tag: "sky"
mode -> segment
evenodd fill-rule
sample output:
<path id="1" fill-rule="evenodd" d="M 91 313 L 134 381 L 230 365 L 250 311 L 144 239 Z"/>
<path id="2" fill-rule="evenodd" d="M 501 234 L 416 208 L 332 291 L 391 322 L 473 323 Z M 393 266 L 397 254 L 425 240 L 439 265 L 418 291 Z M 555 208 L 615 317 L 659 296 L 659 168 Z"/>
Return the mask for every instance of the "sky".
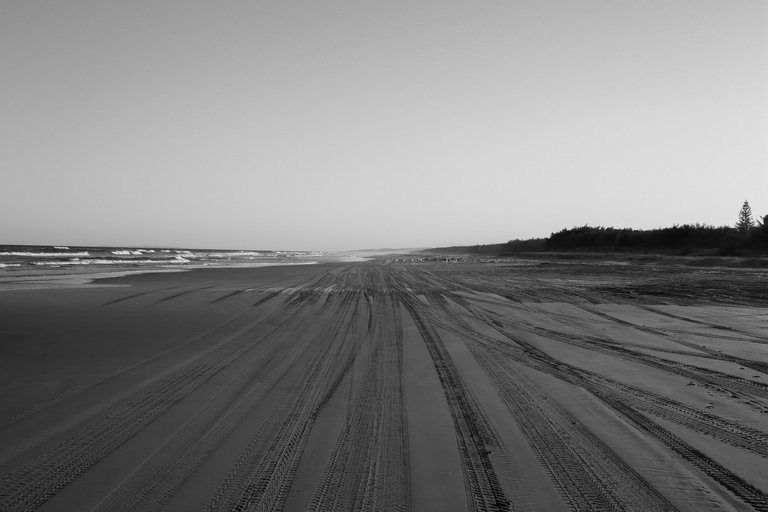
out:
<path id="1" fill-rule="evenodd" d="M 0 0 L 0 243 L 33 244 L 166 246 L 303 250 L 423 247 L 485 243 L 546 236 L 563 228 L 588 224 L 643 229 L 687 223 L 734 225 L 744 199 L 756 215 L 768 215 L 768 3 L 763 0 L 687 0 L 321 1 L 76 1 Z"/>

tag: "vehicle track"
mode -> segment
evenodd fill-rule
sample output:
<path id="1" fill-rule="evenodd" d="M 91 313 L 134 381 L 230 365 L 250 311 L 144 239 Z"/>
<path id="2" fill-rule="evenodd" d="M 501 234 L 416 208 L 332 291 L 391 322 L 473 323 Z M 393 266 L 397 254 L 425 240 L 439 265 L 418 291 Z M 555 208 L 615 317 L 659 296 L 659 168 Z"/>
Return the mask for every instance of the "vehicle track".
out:
<path id="1" fill-rule="evenodd" d="M 539 458 L 563 493 L 563 496 L 574 510 L 589 510 L 606 511 L 629 510 L 647 511 L 675 509 L 670 503 L 585 426 L 543 392 L 539 390 L 511 365 L 500 361 L 493 352 L 485 350 L 479 346 L 470 344 L 470 350 L 500 391 L 500 395 L 529 441 Z"/>
<path id="2" fill-rule="evenodd" d="M 444 297 L 436 296 L 434 302 L 446 322 L 454 321 L 453 331 L 460 337 L 498 390 L 500 396 L 525 435 L 540 461 L 547 470 L 560 490 L 564 499 L 573 510 L 596 510 L 603 511 L 626 510 L 675 510 L 671 504 L 584 425 L 543 392 L 539 390 L 514 367 L 498 357 L 498 352 L 473 341 L 469 325 L 458 316 L 451 314 Z"/>
<path id="3" fill-rule="evenodd" d="M 207 337 L 237 321 L 250 311 L 246 308 L 208 330 L 164 351 L 152 355 L 132 365 L 116 370 L 94 382 L 89 383 L 71 390 L 52 399 L 41 402 L 32 406 L 0 418 L 0 431 L 12 425 L 47 408 L 65 401 L 82 392 L 102 385 L 120 376 L 180 350 L 201 339 Z M 5 452 L 0 457 L 0 467 L 10 459 Z M 259 301 L 258 306 L 264 303 L 278 294 L 274 294 Z M 247 329 L 252 328 L 258 321 L 248 323 Z M 20 453 L 18 447 L 11 452 Z M 69 426 L 73 425 L 70 420 Z M 237 332 L 242 332 L 239 328 Z"/>
<path id="4" fill-rule="evenodd" d="M 629 406 L 644 412 L 689 428 L 735 447 L 742 448 L 768 458 L 768 433 L 748 426 L 740 422 L 691 407 L 649 391 L 615 381 L 603 376 L 570 365 L 562 361 L 550 358 L 543 353 L 531 351 L 526 352 L 502 345 L 496 339 L 481 339 L 475 334 L 475 340 L 533 368 L 583 388 L 599 398 L 609 397 L 623 402 Z"/>
<path id="5" fill-rule="evenodd" d="M 515 457 L 502 444 L 473 389 L 472 375 L 480 377 L 483 390 L 498 389 L 500 418 L 508 413 L 572 510 L 674 510 L 668 500 L 580 420 L 580 412 L 539 388 L 537 371 L 588 392 L 624 424 L 646 435 L 649 443 L 662 448 L 697 479 L 737 506 L 768 512 L 767 494 L 717 459 L 718 450 L 697 451 L 671 423 L 768 459 L 768 433 L 740 422 L 556 359 L 547 344 L 564 343 L 679 375 L 761 403 L 768 398 L 768 385 L 696 366 L 706 359 L 721 360 L 764 371 L 767 365 L 669 335 L 674 329 L 645 327 L 604 313 L 602 317 L 620 329 L 637 328 L 677 343 L 668 347 L 623 343 L 570 323 L 557 307 L 549 314 L 529 302 L 563 301 L 593 313 L 597 299 L 616 296 L 594 289 L 602 283 L 579 277 L 584 265 L 559 270 L 553 277 L 549 268 L 513 269 L 501 273 L 495 264 L 399 263 L 377 262 L 325 268 L 315 280 L 288 288 L 231 289 L 210 303 L 222 302 L 247 291 L 259 294 L 245 309 L 207 333 L 216 345 L 199 352 L 196 344 L 172 365 L 155 364 L 164 368 L 143 385 L 102 401 L 32 436 L 0 457 L 8 473 L 0 477 L 0 510 L 33 510 L 45 504 L 54 508 L 89 481 L 93 473 L 60 496 L 56 495 L 101 462 L 114 466 L 137 444 L 154 449 L 131 467 L 94 510 L 100 512 L 178 509 L 190 496 L 207 498 L 206 510 L 283 510 L 290 497 L 314 510 L 409 510 L 412 485 L 409 464 L 408 426 L 403 399 L 403 315 L 411 316 L 437 376 L 452 421 L 465 484 L 466 508 L 475 511 L 510 510 L 513 506 L 498 479 L 507 478 L 501 457 Z M 333 402 L 331 436 L 338 434 L 327 459 L 303 457 L 317 418 Z M 65 403 L 73 394 L 32 406 L 0 421 L 0 431 L 53 405 Z M 298 468 L 324 468 L 309 494 L 292 489 Z M 738 330 L 720 329 L 721 334 L 685 333 L 760 344 L 768 340 Z M 94 388 L 162 356 L 173 356 L 175 347 L 91 384 Z M 171 289 L 157 304 L 213 288 Z M 254 322 L 260 305 L 279 298 L 282 303 Z M 471 367 L 457 364 L 454 353 L 468 354 L 474 359 Z M 110 301 L 104 306 L 161 291 L 153 290 Z M 696 301 L 695 287 L 674 292 L 675 301 L 686 292 Z M 663 358 L 663 353 L 686 357 L 684 364 Z M 165 424 L 173 425 L 161 438 L 151 436 Z M 577 276 L 573 285 L 559 281 L 570 272 Z M 135 436 L 167 413 L 145 436 Z M 716 324 L 679 317 L 711 328 Z M 637 305 L 642 300 L 629 297 L 624 302 Z M 200 488 L 194 485 L 210 477 L 210 483 Z M 664 314 L 649 305 L 646 312 Z"/>
<path id="6" fill-rule="evenodd" d="M 151 294 L 169 290 L 176 289 L 180 288 L 182 286 L 172 286 L 174 287 L 159 288 L 155 288 L 150 290 L 129 295 L 103 303 L 101 306 L 108 306 L 135 298 Z"/>
<path id="7" fill-rule="evenodd" d="M 635 410 L 620 402 L 607 401 L 614 409 L 620 412 L 627 418 L 631 420 L 635 425 L 663 443 L 679 455 L 729 491 L 735 496 L 752 506 L 756 511 L 763 512 L 768 511 L 768 494 L 749 483 L 713 459 L 688 444 L 678 437 Z"/>
<path id="8" fill-rule="evenodd" d="M 579 335 L 571 334 L 521 323 L 512 323 L 508 320 L 492 312 L 478 314 L 482 318 L 490 319 L 485 323 L 506 330 L 518 329 L 547 337 L 551 339 L 592 351 L 615 356 L 684 377 L 692 380 L 726 389 L 734 393 L 738 392 L 762 398 L 768 400 L 768 384 L 732 375 L 719 371 L 670 360 L 633 350 L 625 345 L 609 339 L 588 335 Z"/>
<path id="9" fill-rule="evenodd" d="M 639 307 L 653 313 L 678 320 L 715 329 L 728 331 L 747 336 L 750 341 L 757 343 L 768 343 L 768 337 L 763 337 L 755 335 L 752 333 L 735 328 L 711 323 L 680 315 L 676 315 L 652 306 L 646 305 L 639 305 Z"/>
<path id="10" fill-rule="evenodd" d="M 482 414 L 471 399 L 465 385 L 438 335 L 425 321 L 423 311 L 425 307 L 421 301 L 397 282 L 413 282 L 408 279 L 407 272 L 398 267 L 398 276 L 390 281 L 390 285 L 398 294 L 399 299 L 410 313 L 426 345 L 446 397 L 456 432 L 459 451 L 463 465 L 467 490 L 468 509 L 478 511 L 505 511 L 510 509 L 510 502 L 504 493 L 485 447 L 485 439 L 481 428 L 488 421 L 481 419 Z"/>
<path id="11" fill-rule="evenodd" d="M 212 285 L 208 286 L 195 288 L 176 293 L 162 298 L 155 302 L 155 304 L 159 304 L 165 302 L 187 295 L 211 289 L 216 287 L 216 285 Z"/>
<path id="12" fill-rule="evenodd" d="M 210 365 L 191 368 L 165 379 L 146 390 L 138 396 L 121 404 L 102 419 L 91 426 L 76 433 L 54 448 L 0 479 L 0 487 L 4 492 L 0 499 L 0 510 L 17 511 L 33 510 L 40 506 L 114 450 L 178 402 L 193 389 L 212 376 L 215 370 Z"/>
<path id="13" fill-rule="evenodd" d="M 209 405 L 202 405 L 198 413 L 181 427 L 175 434 L 116 489 L 100 503 L 96 511 L 156 510 L 163 506 L 188 478 L 203 465 L 239 424 L 251 413 L 251 409 L 264 399 L 263 391 L 282 377 L 307 348 L 310 340 L 304 340 L 287 354 L 278 342 L 281 338 L 273 332 L 259 342 L 270 341 L 270 347 L 254 356 L 258 356 L 228 382 L 227 387 L 210 400 Z M 262 425 L 262 429 L 269 424 L 286 401 L 283 395 Z"/>
<path id="14" fill-rule="evenodd" d="M 728 443 L 764 456 L 768 453 L 768 434 L 683 405 L 657 395 L 628 386 L 571 366 L 554 359 L 522 340 L 514 339 L 524 350 L 516 349 L 491 338 L 479 336 L 481 343 L 468 343 L 468 347 L 489 371 L 489 375 L 500 387 L 502 397 L 506 400 L 515 396 L 514 384 L 520 385 L 520 375 L 512 371 L 503 372 L 504 362 L 500 363 L 498 356 L 500 352 L 527 365 L 584 388 L 613 409 L 623 415 L 636 426 L 660 441 L 735 496 L 757 510 L 768 510 L 768 495 L 717 462 L 689 445 L 681 439 L 651 420 L 640 411 L 648 412 L 684 425 Z M 524 423 L 534 418 L 534 412 L 519 407 L 515 411 L 515 418 Z M 544 403 L 554 405 L 553 401 L 540 397 L 529 401 L 542 409 Z M 553 440 L 543 441 L 547 447 L 554 446 Z M 585 485 L 578 483 L 573 489 L 583 489 Z M 556 481 L 562 484 L 568 481 L 556 477 Z M 483 348 L 496 350 L 484 353 Z M 500 364 L 503 371 L 497 370 Z"/>
<path id="15" fill-rule="evenodd" d="M 209 304 L 212 304 L 224 301 L 228 299 L 246 292 L 246 290 L 242 289 L 236 289 L 217 298 L 210 301 L 209 300 Z"/>
<path id="16" fill-rule="evenodd" d="M 318 412 L 327 399 L 327 394 L 339 380 L 338 371 L 347 367 L 339 359 L 344 343 L 349 341 L 346 334 L 350 328 L 358 297 L 357 293 L 343 293 L 342 300 L 334 304 L 324 318 L 325 326 L 318 326 L 316 338 L 311 344 L 314 355 L 305 364 L 297 381 L 302 383 L 285 405 L 285 409 L 277 414 L 269 430 L 252 438 L 205 507 L 208 510 L 281 510 L 284 505 L 308 436 Z M 311 303 L 315 297 L 299 292 L 299 296 Z M 314 294 L 320 294 L 319 289 L 315 288 Z M 333 311 L 336 307 L 343 311 Z"/>
<path id="17" fill-rule="evenodd" d="M 373 323 L 369 323 L 368 336 L 372 338 L 373 348 L 362 390 L 358 394 L 344 427 L 337 440 L 329 462 L 308 510 L 367 511 L 382 510 L 405 511 L 410 509 L 407 430 L 405 421 L 402 385 L 402 327 L 398 303 L 395 299 L 376 293 L 367 293 L 373 304 Z"/>
<path id="18" fill-rule="evenodd" d="M 608 314 L 590 307 L 578 306 L 589 313 L 603 318 L 620 325 L 661 337 L 674 343 L 680 345 L 700 351 L 705 353 L 707 358 L 730 362 L 761 372 L 768 374 L 768 363 L 757 361 L 749 360 L 730 355 L 719 351 L 672 336 L 660 330 L 624 320 L 613 315 Z M 654 313 L 659 313 L 654 308 L 643 308 Z"/>
<path id="19" fill-rule="evenodd" d="M 185 367 L 175 371 L 160 381 L 138 391 L 110 408 L 102 418 L 82 429 L 75 431 L 56 446 L 0 478 L 0 489 L 4 490 L 0 498 L 0 510 L 33 510 L 50 499 L 61 490 L 164 413 L 190 393 L 256 345 L 245 342 L 216 361 L 210 354 L 197 359 Z M 274 330 L 287 321 L 298 309 L 300 301 L 291 301 L 270 318 Z"/>
<path id="20" fill-rule="evenodd" d="M 533 368 L 585 389 L 598 397 L 609 396 L 619 400 L 634 408 L 681 425 L 714 438 L 729 445 L 745 449 L 768 458 L 768 433 L 747 426 L 739 422 L 691 407 L 649 391 L 625 384 L 574 366 L 554 358 L 497 325 L 488 325 L 514 343 L 514 346 L 489 337 L 471 328 L 459 318 L 444 309 L 443 317 L 437 320 L 443 328 L 453 329 L 456 334 L 466 339 L 471 339 Z M 450 319 L 457 319 L 452 326 Z M 487 320 L 479 317 L 472 315 L 482 321 Z"/>

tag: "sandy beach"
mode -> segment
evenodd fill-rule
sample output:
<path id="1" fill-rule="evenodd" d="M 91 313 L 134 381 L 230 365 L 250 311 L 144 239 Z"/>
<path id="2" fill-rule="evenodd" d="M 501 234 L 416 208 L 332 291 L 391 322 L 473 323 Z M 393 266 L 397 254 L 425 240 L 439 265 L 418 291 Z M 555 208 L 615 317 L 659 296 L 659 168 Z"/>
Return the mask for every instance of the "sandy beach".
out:
<path id="1" fill-rule="evenodd" d="M 553 260 L 483 261 L 402 258 L 364 262 L 144 273 L 92 280 L 67 277 L 3 280 L 0 292 L 0 510 L 126 510 L 358 510 L 470 511 L 768 510 L 768 270 L 685 266 L 672 264 Z"/>

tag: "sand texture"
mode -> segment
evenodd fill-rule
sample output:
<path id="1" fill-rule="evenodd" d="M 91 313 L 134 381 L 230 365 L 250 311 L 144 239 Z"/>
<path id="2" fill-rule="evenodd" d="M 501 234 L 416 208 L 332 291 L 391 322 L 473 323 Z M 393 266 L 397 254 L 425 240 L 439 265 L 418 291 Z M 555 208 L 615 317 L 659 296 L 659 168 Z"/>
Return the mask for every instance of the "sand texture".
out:
<path id="1" fill-rule="evenodd" d="M 99 280 L 0 282 L 0 511 L 296 510 L 329 511 L 542 511 L 593 510 L 768 511 L 768 271 L 582 261 L 417 261 L 409 258 L 287 267 L 213 269 L 132 275 Z"/>

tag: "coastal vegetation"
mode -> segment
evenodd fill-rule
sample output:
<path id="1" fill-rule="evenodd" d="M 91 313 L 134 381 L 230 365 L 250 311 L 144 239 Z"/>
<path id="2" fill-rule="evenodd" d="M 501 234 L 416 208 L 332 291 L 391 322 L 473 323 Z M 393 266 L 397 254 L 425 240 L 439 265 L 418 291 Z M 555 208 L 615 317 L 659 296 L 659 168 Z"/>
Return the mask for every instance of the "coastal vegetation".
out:
<path id="1" fill-rule="evenodd" d="M 612 252 L 710 255 L 732 256 L 768 254 L 768 214 L 757 221 L 753 218 L 749 203 L 745 201 L 738 215 L 738 220 L 734 226 L 714 226 L 703 224 L 687 224 L 651 229 L 620 228 L 586 225 L 562 229 L 546 238 L 518 239 L 498 244 L 449 247 L 429 250 L 430 252 L 493 255 L 540 252 Z"/>

